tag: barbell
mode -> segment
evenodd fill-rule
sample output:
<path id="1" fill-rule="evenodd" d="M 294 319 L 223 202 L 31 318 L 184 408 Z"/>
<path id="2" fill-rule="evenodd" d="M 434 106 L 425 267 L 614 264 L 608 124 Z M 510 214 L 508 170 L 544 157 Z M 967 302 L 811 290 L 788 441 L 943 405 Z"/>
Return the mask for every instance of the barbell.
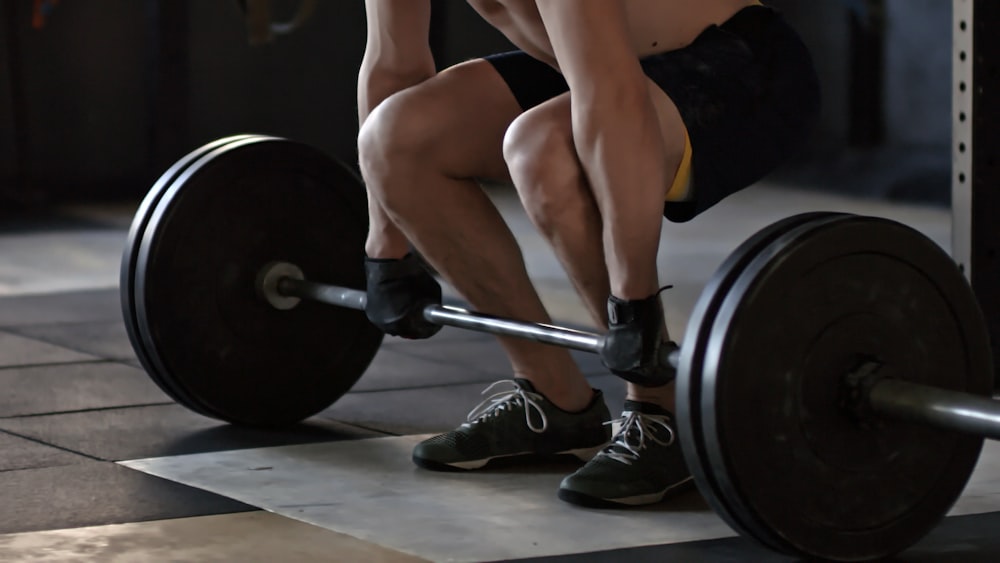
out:
<path id="1" fill-rule="evenodd" d="M 784 219 L 754 234 L 723 262 L 698 299 L 679 352 L 668 359 L 677 369 L 677 421 L 682 450 L 704 498 L 735 530 L 775 550 L 793 555 L 836 560 L 874 559 L 900 552 L 920 539 L 942 519 L 962 491 L 978 459 L 984 437 L 1000 438 L 1000 406 L 991 399 L 993 368 L 985 322 L 966 280 L 946 253 L 919 232 L 890 220 L 837 213 L 808 213 Z M 311 146 L 275 137 L 242 135 L 213 141 L 182 158 L 160 177 L 136 211 L 122 261 L 121 296 L 126 329 L 136 354 L 151 378 L 179 403 L 199 413 L 236 424 L 274 426 L 298 422 L 330 406 L 361 377 L 384 337 L 364 316 L 363 244 L 367 229 L 365 192 L 356 174 Z M 562 327 L 505 319 L 440 304 L 422 312 L 429 321 L 592 352 L 600 351 L 602 335 Z"/>

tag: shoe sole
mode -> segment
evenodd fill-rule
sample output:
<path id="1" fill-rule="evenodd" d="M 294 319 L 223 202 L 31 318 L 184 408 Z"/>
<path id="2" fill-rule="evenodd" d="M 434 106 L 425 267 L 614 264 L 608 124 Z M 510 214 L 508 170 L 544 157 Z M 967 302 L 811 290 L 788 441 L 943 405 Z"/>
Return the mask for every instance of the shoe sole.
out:
<path id="1" fill-rule="evenodd" d="M 603 498 L 568 489 L 559 489 L 557 495 L 559 499 L 572 504 L 589 508 L 621 508 L 646 505 L 658 503 L 669 498 L 694 489 L 694 481 L 692 476 L 659 492 L 616 498 Z"/>
<path id="2" fill-rule="evenodd" d="M 442 462 L 420 457 L 413 455 L 411 460 L 419 467 L 436 471 L 447 471 L 456 472 L 480 469 L 495 460 L 508 459 L 526 456 L 540 455 L 536 452 L 525 451 L 520 453 L 497 456 L 481 459 L 456 462 Z M 606 444 L 593 447 L 567 450 L 544 455 L 559 456 L 573 456 L 584 462 L 588 461 L 604 448 Z"/>

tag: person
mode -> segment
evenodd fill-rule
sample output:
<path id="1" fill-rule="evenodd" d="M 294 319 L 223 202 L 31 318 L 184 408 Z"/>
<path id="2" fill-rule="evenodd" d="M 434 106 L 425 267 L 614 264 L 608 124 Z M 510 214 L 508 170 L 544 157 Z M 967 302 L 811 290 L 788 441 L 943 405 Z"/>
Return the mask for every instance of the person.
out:
<path id="1" fill-rule="evenodd" d="M 535 322 L 552 322 L 529 278 L 515 238 L 478 182 L 484 178 L 512 182 L 530 218 L 551 244 L 597 325 L 608 330 L 601 361 L 629 383 L 619 430 L 613 435 L 603 394 L 590 386 L 566 349 L 500 336 L 514 376 L 487 389 L 494 392 L 456 429 L 421 442 L 412 453 L 418 467 L 445 470 L 473 470 L 501 457 L 571 454 L 587 462 L 560 483 L 558 497 L 587 507 L 656 503 L 693 483 L 676 438 L 673 388 L 660 360 L 676 349 L 664 322 L 656 260 L 662 220 L 688 221 L 727 196 L 759 180 L 801 146 L 818 111 L 818 87 L 809 52 L 779 12 L 752 0 L 469 0 L 472 7 L 520 50 L 462 62 L 438 73 L 428 43 L 431 0 L 366 0 L 367 42 L 358 81 L 360 167 L 368 190 L 370 227 L 365 245 L 369 319 L 388 333 L 410 338 L 428 338 L 439 328 L 422 319 L 422 306 L 441 301 L 441 287 L 421 262 L 425 260 L 479 312 Z"/>

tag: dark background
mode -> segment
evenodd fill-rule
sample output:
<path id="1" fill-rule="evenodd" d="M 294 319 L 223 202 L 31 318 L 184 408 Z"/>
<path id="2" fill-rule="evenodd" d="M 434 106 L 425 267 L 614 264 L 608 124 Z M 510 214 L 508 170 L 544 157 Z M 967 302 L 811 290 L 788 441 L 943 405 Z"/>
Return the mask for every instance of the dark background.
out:
<path id="1" fill-rule="evenodd" d="M 302 29 L 264 45 L 249 45 L 243 16 L 236 0 L 65 0 L 54 7 L 40 30 L 33 27 L 30 0 L 0 0 L 0 200 L 44 204 L 66 201 L 138 198 L 173 160 L 210 139 L 242 132 L 275 134 L 309 142 L 348 162 L 353 162 L 356 125 L 355 83 L 365 39 L 363 1 L 324 1 Z M 801 31 L 812 50 L 824 83 L 824 118 L 807 153 L 774 177 L 807 189 L 825 189 L 867 196 L 947 204 L 950 190 L 950 3 L 942 0 L 870 0 L 853 3 L 866 9 L 854 12 L 845 0 L 773 1 Z M 508 47 L 507 42 L 459 0 L 435 0 L 435 21 L 431 41 L 441 66 Z M 279 0 L 274 3 L 279 18 L 291 13 L 296 2 Z"/>

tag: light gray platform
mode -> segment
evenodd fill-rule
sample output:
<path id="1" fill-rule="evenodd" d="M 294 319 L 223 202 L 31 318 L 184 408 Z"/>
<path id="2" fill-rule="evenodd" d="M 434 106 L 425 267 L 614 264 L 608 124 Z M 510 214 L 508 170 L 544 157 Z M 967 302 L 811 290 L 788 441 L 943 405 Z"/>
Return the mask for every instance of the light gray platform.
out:
<path id="1" fill-rule="evenodd" d="M 573 470 L 573 464 L 557 464 L 539 469 L 506 469 L 464 473 L 437 473 L 416 468 L 410 460 L 411 448 L 423 435 L 227 452 L 121 462 L 128 467 L 218 493 L 276 513 L 435 561 L 478 561 L 564 554 L 723 537 L 734 534 L 693 492 L 652 510 L 586 510 L 558 501 L 555 492 L 562 477 Z"/>
<path id="2" fill-rule="evenodd" d="M 693 492 L 648 510 L 587 510 L 558 501 L 554 493 L 562 477 L 574 468 L 570 465 L 462 473 L 440 473 L 417 469 L 409 459 L 412 447 L 423 435 L 272 448 L 254 449 L 122 462 L 127 467 L 220 494 L 282 515 L 435 561 L 474 561 L 526 558 L 730 537 L 736 534 Z M 951 515 L 1000 511 L 1000 445 L 988 443 L 976 473 Z"/>

